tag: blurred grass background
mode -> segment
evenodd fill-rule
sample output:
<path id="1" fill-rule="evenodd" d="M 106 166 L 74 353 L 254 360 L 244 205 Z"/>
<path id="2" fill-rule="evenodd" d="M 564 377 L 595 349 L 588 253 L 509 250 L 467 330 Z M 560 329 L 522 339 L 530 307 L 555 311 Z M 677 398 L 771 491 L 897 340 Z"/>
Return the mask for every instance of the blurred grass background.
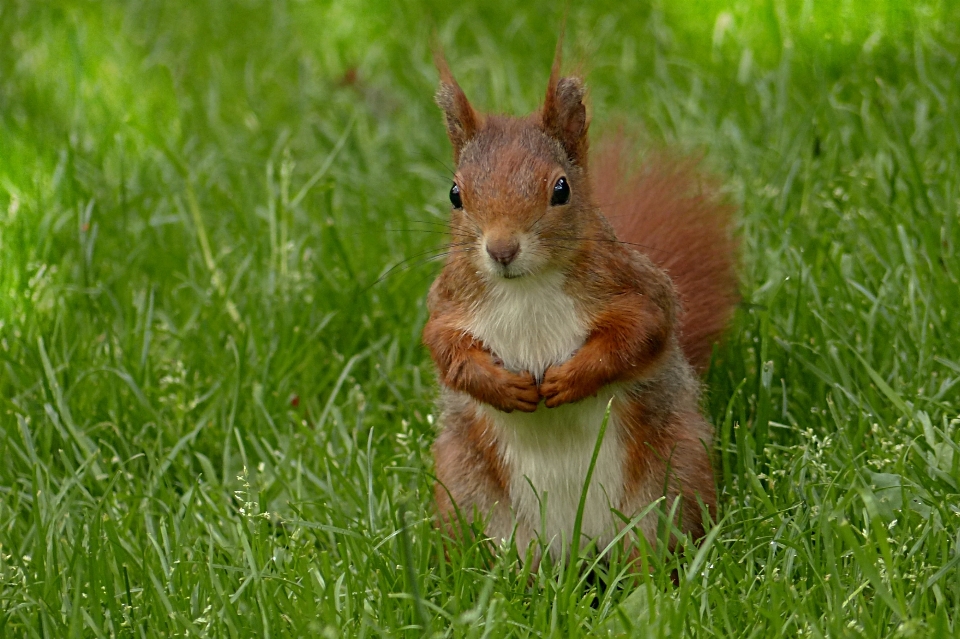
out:
<path id="1" fill-rule="evenodd" d="M 960 147 L 960 6 L 950 2 L 682 1 L 559 7 L 552 3 L 316 2 L 5 1 L 0 6 L 0 452 L 0 637 L 207 636 L 946 636 L 960 631 L 960 386 L 958 163 Z M 474 105 L 520 114 L 538 107 L 565 10 L 568 66 L 586 72 L 597 134 L 625 122 L 647 140 L 701 153 L 742 208 L 744 305 L 707 378 L 706 410 L 716 424 L 721 523 L 698 551 L 650 557 L 654 570 L 631 581 L 619 562 L 600 568 L 606 588 L 549 565 L 531 578 L 518 569 L 515 550 L 491 559 L 483 546 L 444 547 L 430 523 L 433 372 L 420 342 L 425 292 L 440 264 L 427 260 L 444 237 L 423 230 L 446 220 L 449 152 L 433 97 L 436 79 L 428 48 L 434 31 Z"/>

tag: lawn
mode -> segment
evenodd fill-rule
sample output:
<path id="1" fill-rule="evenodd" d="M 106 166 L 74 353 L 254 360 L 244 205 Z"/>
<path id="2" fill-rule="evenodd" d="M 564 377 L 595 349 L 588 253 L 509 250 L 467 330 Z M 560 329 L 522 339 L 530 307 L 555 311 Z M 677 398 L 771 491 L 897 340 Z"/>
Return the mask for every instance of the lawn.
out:
<path id="1" fill-rule="evenodd" d="M 731 0 L 573 3 L 388 2 L 3 0 L 0 20 L 0 637 L 577 636 L 907 637 L 960 635 L 960 7 L 952 2 Z M 451 155 L 436 105 L 430 42 L 439 39 L 467 95 L 482 109 L 524 114 L 538 106 L 565 11 L 567 65 L 587 73 L 595 135 L 623 126 L 652 147 L 667 144 L 699 155 L 740 207 L 742 305 L 706 376 L 705 411 L 715 425 L 719 521 L 703 543 L 674 556 L 657 549 L 637 577 L 618 559 L 591 572 L 546 564 L 534 575 L 519 566 L 516 548 L 494 554 L 482 543 L 446 544 L 432 524 L 433 369 L 420 340 L 427 287 L 441 265 Z"/>

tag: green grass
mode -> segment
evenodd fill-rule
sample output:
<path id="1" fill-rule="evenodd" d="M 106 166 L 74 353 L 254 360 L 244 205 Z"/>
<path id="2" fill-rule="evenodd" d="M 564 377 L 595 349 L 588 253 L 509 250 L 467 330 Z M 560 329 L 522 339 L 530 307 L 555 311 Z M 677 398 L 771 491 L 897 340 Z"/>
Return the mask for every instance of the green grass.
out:
<path id="1" fill-rule="evenodd" d="M 419 339 L 427 287 L 440 264 L 421 260 L 443 237 L 415 230 L 445 220 L 449 151 L 436 106 L 429 43 L 435 30 L 463 86 L 479 107 L 521 113 L 537 107 L 564 11 L 551 3 L 459 3 L 454 10 L 429 3 L 185 2 L 7 1 L 0 8 L 0 637 L 463 636 L 946 636 L 960 633 L 960 263 L 960 9 L 951 2 L 665 2 L 627 9 L 618 1 L 568 9 L 566 50 L 588 70 L 596 133 L 626 122 L 650 141 L 702 152 L 741 207 L 743 306 L 709 373 L 705 408 L 719 432 L 716 459 L 721 521 L 699 549 L 648 558 L 655 569 L 631 581 L 618 560 L 605 569 L 606 589 L 557 566 L 531 576 L 518 567 L 515 549 L 492 557 L 484 545 L 444 545 L 431 523 L 432 369 Z"/>

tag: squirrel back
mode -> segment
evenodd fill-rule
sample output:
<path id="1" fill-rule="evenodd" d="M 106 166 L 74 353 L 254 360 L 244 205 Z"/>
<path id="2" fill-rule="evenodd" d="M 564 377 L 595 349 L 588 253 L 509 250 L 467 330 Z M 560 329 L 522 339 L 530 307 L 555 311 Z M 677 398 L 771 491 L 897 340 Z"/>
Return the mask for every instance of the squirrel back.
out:
<path id="1" fill-rule="evenodd" d="M 687 358 L 697 371 L 703 372 L 709 364 L 713 345 L 720 338 L 732 315 L 738 299 L 735 259 L 738 240 L 730 233 L 735 207 L 723 200 L 715 183 L 697 169 L 698 159 L 684 158 L 663 152 L 655 153 L 638 167 L 630 167 L 625 142 L 604 139 L 591 159 L 591 174 L 595 200 L 614 229 L 619 240 L 630 244 L 670 276 L 678 292 L 681 303 L 679 342 Z"/>

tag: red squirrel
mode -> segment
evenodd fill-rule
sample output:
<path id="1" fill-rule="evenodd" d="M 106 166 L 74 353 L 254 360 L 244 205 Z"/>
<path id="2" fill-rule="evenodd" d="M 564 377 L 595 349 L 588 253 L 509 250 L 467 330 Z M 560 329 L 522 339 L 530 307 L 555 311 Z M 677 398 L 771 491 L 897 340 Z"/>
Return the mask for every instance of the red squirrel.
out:
<path id="1" fill-rule="evenodd" d="M 499 542 L 514 537 L 521 553 L 539 537 L 555 559 L 570 542 L 581 494 L 608 402 L 612 409 L 585 502 L 579 546 L 595 538 L 603 549 L 624 525 L 614 510 L 630 518 L 664 495 L 667 513 L 679 497 L 676 525 L 693 539 L 703 536 L 705 518 L 715 516 L 716 496 L 711 458 L 713 429 L 701 414 L 699 370 L 703 369 L 736 304 L 735 241 L 731 233 L 732 211 L 712 184 L 694 173 L 695 163 L 662 158 L 625 177 L 622 149 L 612 145 L 588 166 L 588 127 L 583 80 L 559 75 L 559 47 L 541 110 L 525 117 L 480 114 L 473 108 L 439 53 L 440 86 L 435 98 L 442 110 L 457 169 L 451 191 L 451 253 L 428 295 L 429 318 L 422 333 L 440 377 L 439 434 L 435 444 L 436 499 L 440 520 L 452 524 L 457 514 L 484 522 L 486 535 Z M 636 527 L 652 544 L 656 543 L 657 515 L 648 515 Z"/>

